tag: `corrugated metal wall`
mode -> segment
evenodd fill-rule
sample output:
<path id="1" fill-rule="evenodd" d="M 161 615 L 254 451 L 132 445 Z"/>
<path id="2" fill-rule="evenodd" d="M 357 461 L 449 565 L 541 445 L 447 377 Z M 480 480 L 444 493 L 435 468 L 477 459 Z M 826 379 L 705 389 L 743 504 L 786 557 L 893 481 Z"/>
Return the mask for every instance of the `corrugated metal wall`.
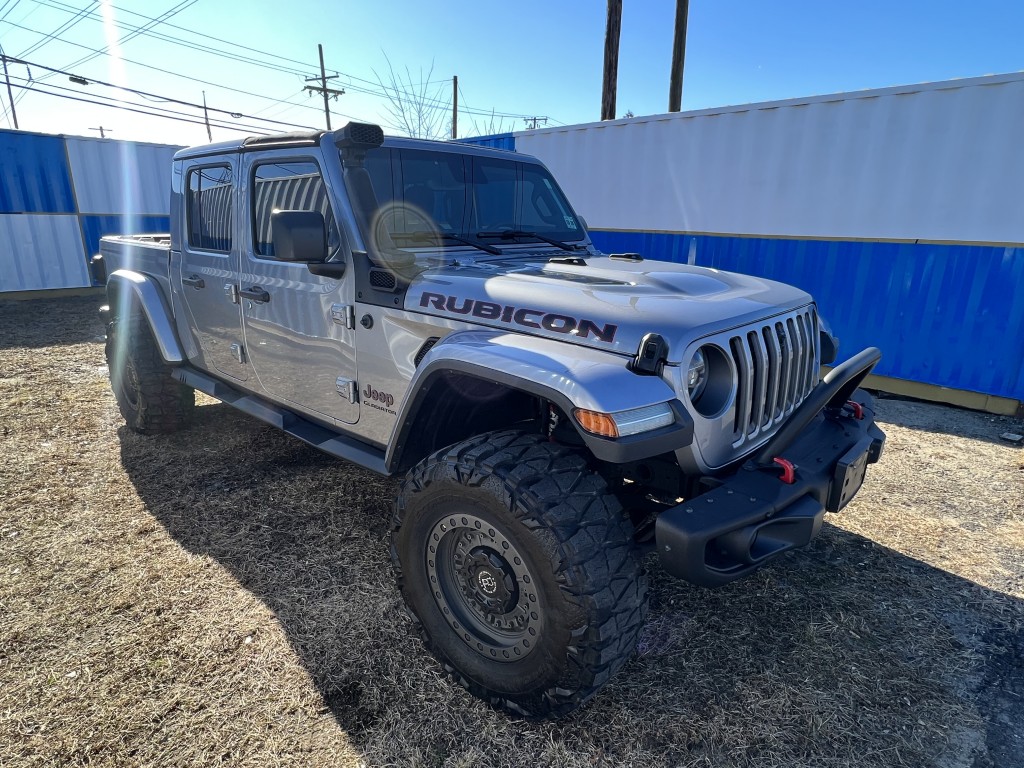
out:
<path id="1" fill-rule="evenodd" d="M 646 256 L 753 274 L 801 286 L 812 294 L 840 337 L 847 356 L 870 344 L 883 348 L 878 374 L 1024 401 L 1024 206 L 1020 191 L 1024 162 L 1020 134 L 1024 119 L 1024 75 L 1020 73 L 515 133 L 513 149 L 539 157 L 553 171 L 580 214 L 587 218 L 596 245 L 606 251 L 636 251 Z"/>
<path id="2" fill-rule="evenodd" d="M 167 230 L 172 156 L 179 147 L 98 139 L 66 137 L 0 130 L 0 292 L 83 287 L 92 284 L 87 261 L 98 249 L 99 238 L 106 234 Z"/>
<path id="3" fill-rule="evenodd" d="M 596 246 L 607 252 L 638 252 L 650 257 L 761 276 L 798 286 L 815 296 L 822 314 L 841 340 L 841 359 L 868 346 L 880 346 L 884 357 L 874 372 L 881 375 L 1020 400 L 1024 398 L 1024 248 L 993 246 L 759 238 L 625 232 L 591 231 Z"/>
<path id="4" fill-rule="evenodd" d="M 485 136 L 471 137 L 458 140 L 459 142 L 497 149 L 512 151 L 516 150 L 515 133 L 504 133 Z"/>
<path id="5" fill-rule="evenodd" d="M 516 133 L 515 150 L 540 157 L 552 170 L 581 214 L 598 228 L 774 237 L 1004 243 L 1024 244 L 1024 207 L 1021 203 L 1024 156 L 1020 139 L 1024 118 L 1024 77 L 1024 73 L 912 86 Z"/>

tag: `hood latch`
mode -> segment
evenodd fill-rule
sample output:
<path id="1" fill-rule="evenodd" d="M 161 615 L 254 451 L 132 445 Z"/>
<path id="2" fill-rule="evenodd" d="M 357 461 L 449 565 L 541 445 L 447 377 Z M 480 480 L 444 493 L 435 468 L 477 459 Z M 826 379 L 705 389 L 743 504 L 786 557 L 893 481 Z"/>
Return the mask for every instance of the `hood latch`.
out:
<path id="1" fill-rule="evenodd" d="M 642 375 L 660 375 L 668 356 L 669 350 L 668 344 L 660 334 L 654 333 L 648 333 L 641 340 L 637 354 L 628 365 L 629 369 L 635 373 Z"/>

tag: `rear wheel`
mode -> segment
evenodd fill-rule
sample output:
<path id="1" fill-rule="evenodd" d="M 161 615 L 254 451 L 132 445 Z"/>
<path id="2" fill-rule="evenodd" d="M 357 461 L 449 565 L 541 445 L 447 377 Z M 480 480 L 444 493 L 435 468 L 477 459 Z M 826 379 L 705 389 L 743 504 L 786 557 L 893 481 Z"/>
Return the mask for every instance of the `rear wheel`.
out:
<path id="1" fill-rule="evenodd" d="M 495 706 L 533 718 L 565 715 L 591 697 L 632 655 L 645 618 L 647 581 L 633 543 L 631 526 L 600 476 L 590 471 L 582 455 L 537 436 L 508 431 L 475 437 L 429 456 L 409 473 L 397 500 L 392 539 L 392 555 L 404 599 L 428 646 L 460 684 Z"/>
<path id="2" fill-rule="evenodd" d="M 115 318 L 108 325 L 105 351 L 113 392 L 121 413 L 130 428 L 139 433 L 166 433 L 180 430 L 189 424 L 194 406 L 194 390 L 173 379 L 168 368 L 160 354 L 147 322 L 142 315 L 132 314 L 124 318 Z"/>

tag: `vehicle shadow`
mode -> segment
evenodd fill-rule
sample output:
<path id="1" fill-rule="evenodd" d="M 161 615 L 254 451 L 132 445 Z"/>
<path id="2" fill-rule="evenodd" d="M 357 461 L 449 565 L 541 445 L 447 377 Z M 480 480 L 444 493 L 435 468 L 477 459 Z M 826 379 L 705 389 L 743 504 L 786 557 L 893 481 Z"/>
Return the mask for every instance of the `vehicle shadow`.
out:
<path id="1" fill-rule="evenodd" d="M 583 710 L 556 723 L 527 723 L 497 713 L 451 684 L 414 636 L 391 576 L 388 548 L 390 505 L 398 484 L 328 457 L 219 404 L 200 407 L 194 428 L 174 435 L 146 439 L 120 428 L 121 462 L 151 515 L 189 552 L 212 558 L 272 610 L 335 720 L 370 764 L 699 765 L 876 765 L 1005 766 L 1019 764 L 1024 650 L 1021 601 L 951 575 L 830 524 L 809 549 L 788 556 L 749 579 L 712 592 L 670 580 L 652 560 L 652 611 L 637 657 Z"/>
<path id="2" fill-rule="evenodd" d="M 82 296 L 40 299 L 6 300 L 0 299 L 0 326 L 5 330 L 0 336 L 0 350 L 20 347 L 31 348 L 72 345 L 89 342 L 102 342 L 105 330 L 98 316 L 98 309 L 105 301 L 102 295 L 90 296 Z"/>

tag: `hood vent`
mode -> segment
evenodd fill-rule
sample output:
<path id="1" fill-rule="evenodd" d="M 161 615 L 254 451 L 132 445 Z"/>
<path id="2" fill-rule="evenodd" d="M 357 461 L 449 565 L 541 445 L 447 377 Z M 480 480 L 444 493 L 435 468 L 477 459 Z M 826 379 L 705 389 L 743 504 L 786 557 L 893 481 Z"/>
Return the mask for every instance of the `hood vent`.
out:
<path id="1" fill-rule="evenodd" d="M 434 345 L 439 341 L 439 337 L 431 337 L 426 340 L 417 353 L 414 359 L 414 364 L 417 368 L 422 360 Z"/>

